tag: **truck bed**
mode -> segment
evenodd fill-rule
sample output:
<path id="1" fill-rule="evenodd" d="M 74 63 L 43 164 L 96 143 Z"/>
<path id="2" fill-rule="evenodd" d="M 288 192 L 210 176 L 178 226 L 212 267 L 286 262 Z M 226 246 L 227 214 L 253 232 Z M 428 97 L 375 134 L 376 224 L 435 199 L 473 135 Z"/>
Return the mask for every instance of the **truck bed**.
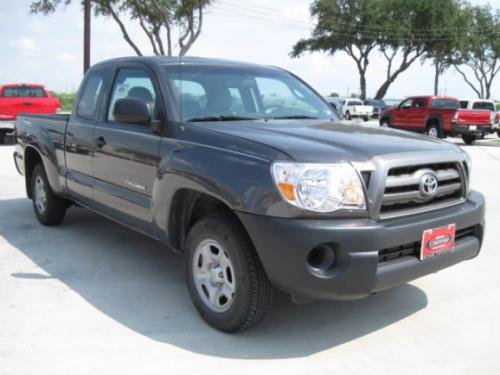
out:
<path id="1" fill-rule="evenodd" d="M 15 157 L 22 158 L 20 157 L 26 153 L 22 150 L 27 147 L 32 147 L 38 150 L 41 155 L 42 159 L 46 159 L 51 162 L 43 163 L 49 168 L 53 168 L 53 170 L 48 171 L 50 176 L 59 176 L 61 181 L 55 181 L 54 178 L 49 177 L 50 182 L 54 184 L 53 186 L 59 186 L 62 181 L 61 171 L 66 171 L 64 151 L 65 137 L 65 131 L 70 115 L 66 114 L 40 115 L 42 114 L 23 114 L 19 115 L 15 123 L 15 134 L 17 139 L 17 143 Z M 23 168 L 24 164 L 22 160 L 16 160 L 16 164 L 21 173 L 24 173 Z"/>

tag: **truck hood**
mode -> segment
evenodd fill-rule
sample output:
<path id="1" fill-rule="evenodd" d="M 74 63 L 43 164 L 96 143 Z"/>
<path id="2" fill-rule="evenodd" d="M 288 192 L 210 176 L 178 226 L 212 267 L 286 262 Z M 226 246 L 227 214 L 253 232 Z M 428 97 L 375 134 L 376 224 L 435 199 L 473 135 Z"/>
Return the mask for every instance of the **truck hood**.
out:
<path id="1" fill-rule="evenodd" d="M 376 156 L 398 153 L 440 151 L 456 151 L 458 147 L 447 142 L 408 132 L 359 124 L 350 124 L 321 120 L 274 120 L 268 121 L 209 122 L 195 125 L 210 130 L 266 145 L 287 154 L 296 161 L 315 161 L 319 162 L 347 160 L 352 161 L 366 161 Z"/>

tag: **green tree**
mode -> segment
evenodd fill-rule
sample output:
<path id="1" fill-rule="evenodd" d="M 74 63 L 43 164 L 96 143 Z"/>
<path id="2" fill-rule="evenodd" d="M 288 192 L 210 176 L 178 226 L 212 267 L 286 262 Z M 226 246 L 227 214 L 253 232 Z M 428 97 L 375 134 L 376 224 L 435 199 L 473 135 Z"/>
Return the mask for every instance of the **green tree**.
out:
<path id="1" fill-rule="evenodd" d="M 355 62 L 359 74 L 361 98 L 366 99 L 367 84 L 366 77 L 371 55 L 377 51 L 381 52 L 386 61 L 386 73 L 385 80 L 376 91 L 374 98 L 379 99 L 383 98 L 394 81 L 416 61 L 424 55 L 429 45 L 428 43 L 435 35 L 428 30 L 432 30 L 437 33 L 440 28 L 442 19 L 446 18 L 446 8 L 440 5 L 446 2 L 453 3 L 457 0 L 428 1 L 416 0 L 315 0 L 311 6 L 311 15 L 318 20 L 310 38 L 298 41 L 294 47 L 291 55 L 296 58 L 305 52 L 323 51 L 331 55 L 341 51 L 347 53 Z"/>
<path id="2" fill-rule="evenodd" d="M 142 51 L 134 40 L 125 26 L 124 17 L 128 17 L 137 21 L 148 38 L 154 54 L 171 56 L 175 54 L 174 50 L 177 49 L 176 55 L 183 56 L 187 53 L 202 32 L 204 10 L 213 0 L 91 0 L 95 14 L 112 18 L 119 27 L 125 40 L 138 55 L 143 55 Z M 46 15 L 53 13 L 59 6 L 71 4 L 72 0 L 36 0 L 31 3 L 30 10 L 34 15 L 40 13 Z"/>
<path id="3" fill-rule="evenodd" d="M 439 17 L 433 24 L 440 23 L 440 27 L 436 29 L 428 30 L 427 37 L 425 41 L 425 48 L 426 52 L 422 59 L 431 61 L 434 67 L 434 95 L 438 95 L 439 89 L 439 80 L 446 70 L 458 63 L 459 51 L 463 43 L 467 33 L 468 15 L 466 11 L 467 4 L 461 1 L 449 0 L 441 0 L 443 1 L 433 3 L 438 3 L 441 11 L 432 13 Z M 443 13 L 447 16 L 441 18 Z"/>
<path id="4" fill-rule="evenodd" d="M 455 68 L 472 90 L 476 93 L 479 98 L 491 98 L 491 88 L 494 80 L 500 69 L 500 10 L 493 11 L 489 5 L 487 6 L 481 6 L 469 7 L 466 12 L 468 23 L 466 27 L 467 32 L 460 45 L 457 58 L 458 62 Z"/>

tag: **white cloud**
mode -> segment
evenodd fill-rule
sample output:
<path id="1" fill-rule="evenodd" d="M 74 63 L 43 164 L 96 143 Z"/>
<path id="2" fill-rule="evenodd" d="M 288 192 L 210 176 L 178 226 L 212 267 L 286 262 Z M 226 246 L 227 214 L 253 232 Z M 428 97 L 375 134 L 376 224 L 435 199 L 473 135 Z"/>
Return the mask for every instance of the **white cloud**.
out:
<path id="1" fill-rule="evenodd" d="M 76 57 L 73 54 L 65 52 L 58 55 L 57 56 L 57 60 L 63 63 L 72 63 L 76 61 Z"/>
<path id="2" fill-rule="evenodd" d="M 40 48 L 33 39 L 26 37 L 21 37 L 16 39 L 9 41 L 9 46 L 16 48 L 22 51 L 29 52 L 31 52 L 39 50 Z"/>

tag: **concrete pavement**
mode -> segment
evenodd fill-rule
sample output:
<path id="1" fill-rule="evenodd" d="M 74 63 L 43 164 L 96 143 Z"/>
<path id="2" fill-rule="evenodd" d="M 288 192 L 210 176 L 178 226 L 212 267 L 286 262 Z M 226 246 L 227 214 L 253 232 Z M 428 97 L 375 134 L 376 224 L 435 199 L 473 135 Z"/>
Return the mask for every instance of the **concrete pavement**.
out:
<path id="1" fill-rule="evenodd" d="M 102 374 L 106 373 L 129 374 L 253 374 L 257 373 L 302 374 L 388 374 L 395 373 L 416 374 L 500 374 L 500 254 L 497 236 L 500 229 L 500 143 L 481 142 L 479 146 L 465 147 L 472 157 L 473 169 L 472 186 L 487 195 L 487 229 L 482 253 L 476 259 L 360 301 L 344 302 L 317 301 L 301 306 L 293 305 L 285 294 L 278 294 L 271 314 L 255 329 L 236 335 L 223 334 L 212 329 L 199 318 L 184 287 L 181 257 L 167 251 L 159 244 L 139 234 L 81 208 L 70 208 L 63 226 L 52 228 L 43 227 L 36 221 L 30 201 L 25 198 L 23 178 L 16 173 L 12 159 L 13 146 L 0 146 L 0 374 Z"/>

